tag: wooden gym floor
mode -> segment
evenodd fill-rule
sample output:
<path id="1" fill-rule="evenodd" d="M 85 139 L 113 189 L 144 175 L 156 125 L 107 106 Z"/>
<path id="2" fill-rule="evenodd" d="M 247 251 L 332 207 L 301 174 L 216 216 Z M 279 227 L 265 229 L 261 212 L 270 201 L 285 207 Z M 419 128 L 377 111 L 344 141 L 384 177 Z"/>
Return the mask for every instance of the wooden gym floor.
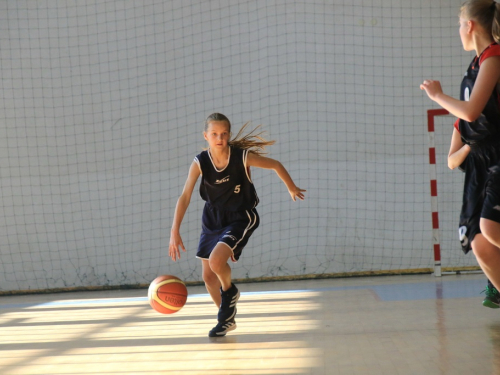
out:
<path id="1" fill-rule="evenodd" d="M 386 375 L 397 374 L 500 374 L 500 309 L 485 308 L 481 304 L 484 295 L 480 294 L 486 284 L 484 274 L 449 275 L 438 278 L 431 275 L 379 277 L 245 284 L 238 285 L 242 295 L 238 304 L 237 329 L 223 338 L 211 339 L 206 334 L 215 325 L 216 309 L 202 286 L 188 288 L 190 295 L 184 309 L 173 315 L 161 315 L 150 308 L 146 299 L 147 290 L 134 290 L 0 297 L 0 374 L 218 374 L 382 374 Z"/>

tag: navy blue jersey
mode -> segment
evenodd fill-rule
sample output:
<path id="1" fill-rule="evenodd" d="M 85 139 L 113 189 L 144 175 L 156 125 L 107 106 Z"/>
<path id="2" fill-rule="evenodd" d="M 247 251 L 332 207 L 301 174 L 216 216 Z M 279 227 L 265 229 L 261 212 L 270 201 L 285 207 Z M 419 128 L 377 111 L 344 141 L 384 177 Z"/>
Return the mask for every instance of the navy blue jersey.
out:
<path id="1" fill-rule="evenodd" d="M 200 187 L 200 194 L 203 200 L 220 209 L 227 211 L 234 211 L 250 210 L 257 206 L 259 200 L 252 182 L 250 178 L 249 169 L 246 164 L 247 157 L 249 151 L 230 146 L 229 153 L 229 161 L 226 167 L 220 170 L 215 167 L 208 150 L 202 152 L 196 156 L 195 160 L 199 165 L 202 176 Z"/>

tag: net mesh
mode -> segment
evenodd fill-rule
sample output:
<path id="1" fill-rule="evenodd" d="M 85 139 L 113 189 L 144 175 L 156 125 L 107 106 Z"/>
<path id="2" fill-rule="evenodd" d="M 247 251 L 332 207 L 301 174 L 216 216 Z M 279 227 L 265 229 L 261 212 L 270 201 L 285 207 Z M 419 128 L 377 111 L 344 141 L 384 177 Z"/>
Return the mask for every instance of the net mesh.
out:
<path id="1" fill-rule="evenodd" d="M 203 203 L 195 192 L 181 229 L 187 252 L 176 264 L 168 260 L 169 233 L 176 201 L 182 190 L 191 161 L 203 146 L 203 121 L 212 111 L 227 114 L 236 130 L 247 121 L 264 126 L 269 138 L 278 140 L 268 155 L 283 162 L 299 187 L 307 189 L 305 202 L 292 202 L 285 187 L 272 171 L 255 169 L 251 172 L 260 198 L 261 227 L 254 234 L 238 263 L 233 266 L 233 277 L 245 279 L 290 276 L 412 270 L 433 267 L 427 146 L 426 111 L 431 104 L 417 87 L 423 78 L 439 78 L 450 95 L 457 92 L 462 71 L 472 57 L 462 52 L 456 29 L 458 4 L 453 0 L 427 2 L 378 0 L 292 1 L 144 1 L 138 2 L 96 1 L 74 2 L 9 0 L 0 2 L 1 110 L 4 119 L 0 130 L 0 291 L 144 284 L 161 274 L 174 274 L 188 281 L 201 281 L 201 262 L 195 258 Z M 456 212 L 455 203 L 443 201 L 440 208 Z M 462 265 L 463 254 L 452 260 Z M 451 133 L 452 121 L 444 126 Z"/>

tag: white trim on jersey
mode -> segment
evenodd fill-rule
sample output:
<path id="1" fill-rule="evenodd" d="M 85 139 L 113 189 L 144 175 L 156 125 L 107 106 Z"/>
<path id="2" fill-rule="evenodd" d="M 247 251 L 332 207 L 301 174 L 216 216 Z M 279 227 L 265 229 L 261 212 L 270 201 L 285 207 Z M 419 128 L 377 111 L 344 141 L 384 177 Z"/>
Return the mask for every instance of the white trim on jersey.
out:
<path id="1" fill-rule="evenodd" d="M 247 167 L 247 158 L 249 151 L 247 150 L 243 150 L 243 161 L 245 172 L 246 175 L 250 183 L 253 185 L 253 181 L 251 179 L 249 172 L 249 167 Z M 258 205 L 259 201 L 259 199 L 256 191 L 254 188 L 255 199 L 255 203 L 253 208 L 254 208 Z"/>
<path id="2" fill-rule="evenodd" d="M 246 175 L 249 181 L 253 184 L 253 183 L 249 174 L 249 167 L 247 167 L 247 162 L 248 150 L 243 150 L 243 162 Z"/>
<path id="3" fill-rule="evenodd" d="M 225 170 L 229 165 L 230 164 L 231 152 L 231 147 L 229 147 L 229 154 L 227 163 L 225 167 L 219 170 L 215 165 L 213 161 L 211 156 L 210 149 L 207 150 L 208 155 L 212 164 L 214 168 L 217 172 L 221 172 Z"/>
<path id="4" fill-rule="evenodd" d="M 203 173 L 201 167 L 200 162 L 196 156 L 194 159 L 194 162 L 198 163 L 197 164 L 201 175 L 203 175 Z"/>

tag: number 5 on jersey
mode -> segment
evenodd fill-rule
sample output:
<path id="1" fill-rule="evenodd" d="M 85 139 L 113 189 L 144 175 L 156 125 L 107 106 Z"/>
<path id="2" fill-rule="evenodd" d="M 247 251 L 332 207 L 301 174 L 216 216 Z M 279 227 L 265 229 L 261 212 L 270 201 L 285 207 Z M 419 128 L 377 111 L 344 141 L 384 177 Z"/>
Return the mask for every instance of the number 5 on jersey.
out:
<path id="1" fill-rule="evenodd" d="M 235 194 L 236 192 L 236 194 L 240 192 L 240 185 L 236 185 L 234 192 Z"/>

